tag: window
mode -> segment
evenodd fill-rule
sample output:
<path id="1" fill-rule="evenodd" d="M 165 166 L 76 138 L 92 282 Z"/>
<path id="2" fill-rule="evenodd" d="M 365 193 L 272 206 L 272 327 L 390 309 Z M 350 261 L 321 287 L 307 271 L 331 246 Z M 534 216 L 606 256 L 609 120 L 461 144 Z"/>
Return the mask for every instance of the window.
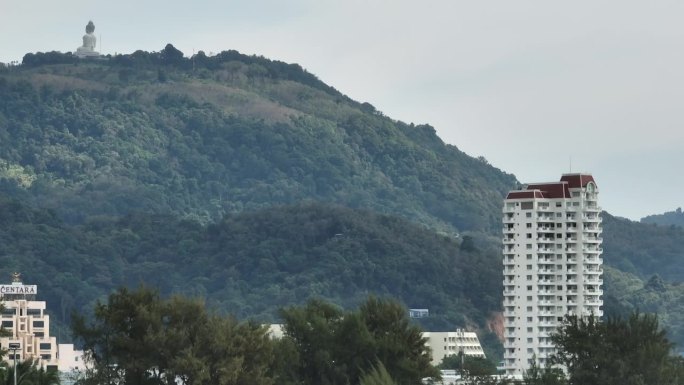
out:
<path id="1" fill-rule="evenodd" d="M 42 354 L 40 355 L 41 359 L 46 360 L 51 360 L 51 354 Z"/>
<path id="2" fill-rule="evenodd" d="M 33 323 L 33 327 L 39 328 L 43 328 L 44 326 L 44 321 L 40 320 L 34 320 Z"/>
<path id="3" fill-rule="evenodd" d="M 526 249 L 532 249 L 532 244 L 526 244 Z"/>
<path id="4" fill-rule="evenodd" d="M 6 308 L 2 311 L 2 315 L 15 315 L 16 313 L 16 309 L 14 308 Z"/>
<path id="5" fill-rule="evenodd" d="M 528 270 L 532 270 L 532 265 L 526 265 L 526 269 Z"/>
<path id="6" fill-rule="evenodd" d="M 527 223 L 526 226 L 526 228 L 532 228 L 532 224 L 531 223 Z"/>
<path id="7" fill-rule="evenodd" d="M 5 320 L 7 321 L 2 321 L 1 326 L 4 328 L 12 328 L 13 326 L 13 321 L 9 321 Z"/>
<path id="8" fill-rule="evenodd" d="M 530 260 L 532 259 L 532 254 L 527 254 L 526 257 L 529 261 Z"/>
<path id="9" fill-rule="evenodd" d="M 51 348 L 51 343 L 40 343 L 39 347 L 41 351 L 42 350 L 50 350 Z"/>
<path id="10" fill-rule="evenodd" d="M 527 218 L 531 218 L 532 217 L 532 213 L 528 212 L 527 211 L 526 216 Z"/>
<path id="11" fill-rule="evenodd" d="M 35 337 L 44 337 L 44 332 L 35 332 L 33 333 Z"/>
<path id="12" fill-rule="evenodd" d="M 37 315 L 41 315 L 41 309 L 33 309 L 29 308 L 26 313 L 28 314 L 26 315 L 31 315 L 35 316 Z"/>
<path id="13" fill-rule="evenodd" d="M 531 275 L 527 275 L 526 278 L 527 281 L 532 281 L 532 277 Z"/>
<path id="14" fill-rule="evenodd" d="M 527 286 L 527 290 L 530 291 L 532 291 L 532 286 Z"/>
<path id="15" fill-rule="evenodd" d="M 531 233 L 527 233 L 526 236 L 529 240 L 530 239 L 532 238 L 532 234 Z"/>
<path id="16" fill-rule="evenodd" d="M 527 301 L 532 301 L 533 296 L 532 298 L 532 296 L 527 296 L 526 300 L 527 298 Z"/>

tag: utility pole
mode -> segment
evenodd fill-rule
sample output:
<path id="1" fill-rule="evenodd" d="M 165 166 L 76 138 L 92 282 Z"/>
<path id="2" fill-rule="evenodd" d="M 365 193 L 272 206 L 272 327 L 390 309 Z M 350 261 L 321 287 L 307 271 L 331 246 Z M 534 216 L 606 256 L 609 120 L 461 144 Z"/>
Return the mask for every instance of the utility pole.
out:
<path id="1" fill-rule="evenodd" d="M 13 381 L 14 385 L 17 385 L 17 362 L 16 351 L 20 348 L 20 344 L 18 343 L 10 343 L 9 345 L 9 349 L 13 351 Z"/>

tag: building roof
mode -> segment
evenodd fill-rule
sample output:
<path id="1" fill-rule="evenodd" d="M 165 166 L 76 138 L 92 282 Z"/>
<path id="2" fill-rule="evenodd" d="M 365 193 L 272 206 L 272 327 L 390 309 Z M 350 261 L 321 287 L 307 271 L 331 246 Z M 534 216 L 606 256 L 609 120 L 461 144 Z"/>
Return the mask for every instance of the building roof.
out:
<path id="1" fill-rule="evenodd" d="M 575 188 L 586 187 L 589 182 L 596 184 L 595 180 L 591 174 L 585 174 L 580 173 L 576 174 L 563 174 L 560 181 L 568 182 L 570 188 Z"/>
<path id="2" fill-rule="evenodd" d="M 567 198 L 571 197 L 569 189 L 574 188 L 581 188 L 586 187 L 589 182 L 596 184 L 592 175 L 588 174 L 563 174 L 559 182 L 534 183 L 527 185 L 525 189 L 508 192 L 506 199 L 521 199 L 544 198 L 550 199 L 557 198 Z"/>

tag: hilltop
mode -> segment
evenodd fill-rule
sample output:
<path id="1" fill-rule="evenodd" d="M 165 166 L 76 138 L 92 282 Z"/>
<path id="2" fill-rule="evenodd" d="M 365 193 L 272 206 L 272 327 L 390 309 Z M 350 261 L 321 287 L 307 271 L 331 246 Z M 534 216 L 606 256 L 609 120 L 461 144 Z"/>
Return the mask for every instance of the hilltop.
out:
<path id="1" fill-rule="evenodd" d="M 499 199 L 516 184 L 515 178 L 442 142 L 430 126 L 401 123 L 384 116 L 369 104 L 354 102 L 297 66 L 227 51 L 210 58 L 200 54 L 189 60 L 170 45 L 158 53 L 139 52 L 98 61 L 78 61 L 68 54 L 27 54 L 20 70 L 4 72 L 0 78 L 0 141 L 0 176 L 4 192 L 56 210 L 68 221 L 76 223 L 91 215 L 124 215 L 132 209 L 156 213 L 171 213 L 207 223 L 229 213 L 307 200 L 328 202 L 400 215 L 448 234 L 465 230 L 496 231 L 499 225 Z"/>

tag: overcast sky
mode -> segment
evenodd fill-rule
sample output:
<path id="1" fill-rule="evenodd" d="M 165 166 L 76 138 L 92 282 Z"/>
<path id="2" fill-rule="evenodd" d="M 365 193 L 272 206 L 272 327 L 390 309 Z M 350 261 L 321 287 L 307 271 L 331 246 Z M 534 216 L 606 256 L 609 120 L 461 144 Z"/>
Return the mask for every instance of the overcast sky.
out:
<path id="1" fill-rule="evenodd" d="M 523 183 L 558 180 L 563 172 L 591 171 L 601 191 L 601 206 L 613 214 L 634 219 L 684 206 L 683 150 L 684 132 L 684 1 L 521 1 L 287 0 L 100 1 L 96 0 L 0 0 L 0 62 L 20 61 L 25 53 L 43 51 L 74 51 L 80 44 L 88 20 L 94 20 L 101 53 L 130 53 L 136 50 L 159 51 L 169 42 L 189 56 L 195 51 L 216 52 L 231 49 L 298 64 L 357 101 L 367 101 L 393 119 L 433 125 L 441 138 L 473 156 L 484 156 L 495 166 L 513 174 Z"/>

